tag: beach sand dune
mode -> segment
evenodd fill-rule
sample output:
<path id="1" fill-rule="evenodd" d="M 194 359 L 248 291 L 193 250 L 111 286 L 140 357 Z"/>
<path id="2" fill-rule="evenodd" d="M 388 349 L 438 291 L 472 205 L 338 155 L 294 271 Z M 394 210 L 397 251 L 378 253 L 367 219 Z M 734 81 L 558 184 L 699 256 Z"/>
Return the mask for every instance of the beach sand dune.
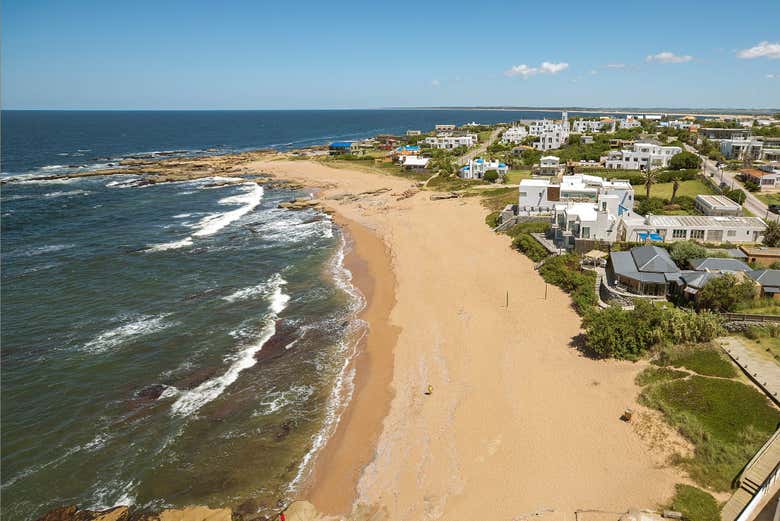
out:
<path id="1" fill-rule="evenodd" d="M 368 229 L 387 245 L 365 253 L 375 295 L 393 293 L 392 305 L 370 317 L 372 335 L 392 338 L 392 342 L 374 344 L 374 360 L 393 366 L 384 378 L 391 382 L 389 392 L 381 376 L 375 389 L 368 382 L 358 389 L 355 408 L 381 411 L 384 418 L 360 422 L 358 409 L 347 415 L 322 455 L 307 495 L 320 512 L 344 515 L 354 503 L 379 519 L 514 519 L 536 512 L 555 511 L 554 518 L 573 519 L 575 509 L 592 509 L 623 512 L 631 507 L 652 508 L 672 497 L 674 484 L 685 480 L 678 469 L 664 465 L 631 426 L 618 419 L 626 407 L 637 407 L 634 378 L 643 366 L 626 362 L 596 361 L 585 357 L 572 345 L 580 333 L 580 322 L 566 294 L 552 286 L 547 288 L 528 259 L 510 249 L 508 237 L 493 234 L 484 223 L 485 211 L 476 198 L 431 201 L 426 191 L 400 201 L 396 195 L 413 184 L 400 178 L 330 167 L 312 162 L 265 161 L 252 164 L 252 168 L 323 189 L 320 195 L 323 203 L 345 219 L 347 227 Z M 353 198 L 341 196 L 390 187 L 390 192 Z M 382 255 L 391 255 L 392 276 L 382 271 Z M 434 386 L 432 395 L 424 394 L 428 385 Z"/>

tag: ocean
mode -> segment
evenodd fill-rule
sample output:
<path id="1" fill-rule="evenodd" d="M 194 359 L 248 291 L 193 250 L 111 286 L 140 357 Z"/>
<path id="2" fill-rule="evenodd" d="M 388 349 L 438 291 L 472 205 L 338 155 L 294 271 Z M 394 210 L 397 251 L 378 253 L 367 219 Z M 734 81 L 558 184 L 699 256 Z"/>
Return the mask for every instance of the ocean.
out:
<path id="1" fill-rule="evenodd" d="M 337 111 L 207 111 L 199 112 L 3 111 L 2 116 L 1 250 L 2 286 L 0 337 L 2 364 L 0 515 L 7 519 L 32 520 L 49 509 L 69 504 L 98 509 L 125 503 L 147 508 L 204 504 L 270 511 L 279 499 L 292 499 L 351 395 L 351 358 L 366 327 L 356 316 L 364 302 L 341 262 L 350 242 L 327 216 L 312 210 L 292 212 L 276 206 L 307 191 L 264 187 L 254 183 L 215 187 L 212 179 L 134 187 L 131 176 L 40 179 L 49 176 L 95 169 L 131 156 L 204 155 L 270 147 L 284 149 L 433 127 L 436 123 L 494 122 L 557 116 L 561 113 L 472 110 L 341 110 Z"/>

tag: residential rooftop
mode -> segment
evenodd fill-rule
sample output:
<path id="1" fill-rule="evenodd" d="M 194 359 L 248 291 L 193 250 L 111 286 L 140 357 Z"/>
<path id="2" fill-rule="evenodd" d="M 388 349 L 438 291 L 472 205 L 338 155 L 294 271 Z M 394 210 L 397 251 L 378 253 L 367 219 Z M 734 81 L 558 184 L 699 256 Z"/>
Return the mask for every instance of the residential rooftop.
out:
<path id="1" fill-rule="evenodd" d="M 645 218 L 650 225 L 667 227 L 678 226 L 683 228 L 692 227 L 707 227 L 711 226 L 740 228 L 741 227 L 765 227 L 766 225 L 762 219 L 756 217 L 738 216 L 722 216 L 666 215 L 649 215 Z"/>

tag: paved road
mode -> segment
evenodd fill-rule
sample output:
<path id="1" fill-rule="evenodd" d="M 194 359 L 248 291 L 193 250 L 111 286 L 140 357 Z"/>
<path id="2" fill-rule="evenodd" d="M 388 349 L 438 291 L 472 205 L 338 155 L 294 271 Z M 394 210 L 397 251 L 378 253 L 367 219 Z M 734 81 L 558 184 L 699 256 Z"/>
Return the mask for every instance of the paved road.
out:
<path id="1" fill-rule="evenodd" d="M 486 141 L 482 143 L 479 143 L 477 147 L 467 152 L 458 159 L 458 164 L 462 166 L 468 164 L 469 160 L 473 159 L 482 155 L 493 142 L 497 139 L 499 135 L 504 129 L 502 126 L 494 130 Z"/>
<path id="2" fill-rule="evenodd" d="M 743 205 L 747 210 L 756 216 L 769 220 L 778 221 L 780 217 L 768 211 L 767 205 L 745 189 L 742 185 L 736 178 L 736 173 L 732 171 L 726 170 L 718 169 L 715 162 L 699 154 L 693 147 L 686 145 L 686 149 L 691 152 L 696 153 L 702 159 L 703 169 L 706 176 L 711 176 L 714 181 L 718 184 L 722 182 L 727 184 L 730 189 L 735 188 L 742 188 L 748 197 Z"/>
<path id="3" fill-rule="evenodd" d="M 775 361 L 751 350 L 738 338 L 733 337 L 720 338 L 719 341 L 723 348 L 728 354 L 770 397 L 776 403 L 780 402 L 780 365 Z"/>

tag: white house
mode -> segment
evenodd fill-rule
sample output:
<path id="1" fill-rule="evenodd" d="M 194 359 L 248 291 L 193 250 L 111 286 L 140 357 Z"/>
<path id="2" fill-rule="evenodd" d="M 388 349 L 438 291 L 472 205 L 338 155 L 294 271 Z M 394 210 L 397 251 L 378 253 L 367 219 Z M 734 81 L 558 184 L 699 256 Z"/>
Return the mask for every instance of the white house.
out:
<path id="1" fill-rule="evenodd" d="M 701 194 L 696 196 L 695 201 L 695 207 L 705 215 L 711 216 L 722 215 L 742 215 L 742 206 L 725 196 L 721 195 L 707 195 Z"/>
<path id="2" fill-rule="evenodd" d="M 615 196 L 617 203 L 615 207 L 615 215 L 619 216 L 633 211 L 634 203 L 634 190 L 630 183 L 624 180 L 607 180 L 600 177 L 582 174 L 577 174 L 569 176 L 563 176 L 559 182 L 553 179 L 523 179 L 519 185 L 519 198 L 518 203 L 520 212 L 547 212 L 552 211 L 555 205 L 564 202 L 587 202 L 592 204 L 598 202 L 600 196 Z"/>
<path id="3" fill-rule="evenodd" d="M 771 190 L 777 188 L 780 183 L 780 170 L 774 170 L 770 165 L 764 165 L 759 168 L 753 168 L 741 169 L 740 172 L 744 177 L 746 181 L 750 181 L 758 185 L 759 190 Z"/>
<path id="4" fill-rule="evenodd" d="M 455 130 L 456 129 L 456 125 L 452 124 L 437 124 L 434 129 L 438 132 L 450 132 Z"/>
<path id="5" fill-rule="evenodd" d="M 426 170 L 429 162 L 431 158 L 412 155 L 408 155 L 406 156 L 402 156 L 400 160 L 401 166 L 405 169 L 411 171 L 416 171 L 418 172 Z"/>
<path id="6" fill-rule="evenodd" d="M 556 156 L 550 156 L 541 157 L 538 169 L 535 173 L 541 176 L 555 176 L 559 175 L 562 171 L 562 166 L 560 163 L 560 158 Z"/>
<path id="7" fill-rule="evenodd" d="M 557 149 L 567 141 L 570 131 L 570 127 L 567 112 L 562 112 L 562 120 L 559 121 L 546 119 L 530 121 L 529 126 L 528 133 L 539 138 L 532 144 L 535 149 L 543 151 Z"/>
<path id="8" fill-rule="evenodd" d="M 497 160 L 489 160 L 487 161 L 481 158 L 477 158 L 469 161 L 469 163 L 460 169 L 460 177 L 466 179 L 481 179 L 487 171 L 495 170 L 501 177 L 509 171 L 509 167 L 504 163 Z"/>
<path id="9" fill-rule="evenodd" d="M 615 128 L 615 121 L 610 119 L 594 120 L 587 120 L 581 119 L 573 122 L 571 132 L 581 134 L 585 133 L 614 132 Z"/>
<path id="10" fill-rule="evenodd" d="M 406 132 L 406 136 L 419 136 L 423 133 L 419 130 L 407 130 Z"/>
<path id="11" fill-rule="evenodd" d="M 641 127 L 641 123 L 638 118 L 630 115 L 627 115 L 625 119 L 619 120 L 619 128 L 624 129 L 628 129 Z"/>
<path id="12" fill-rule="evenodd" d="M 649 166 L 656 168 L 663 168 L 667 167 L 672 157 L 682 151 L 681 147 L 673 146 L 665 146 L 649 143 L 645 143 L 640 142 L 634 144 L 632 150 L 622 150 L 610 151 L 607 156 L 603 156 L 601 160 L 606 168 L 614 169 L 635 170 L 645 169 Z"/>
<path id="13" fill-rule="evenodd" d="M 762 156 L 763 142 L 753 138 L 734 138 L 732 139 L 724 139 L 719 142 L 721 152 L 726 159 L 758 159 Z"/>
<path id="14" fill-rule="evenodd" d="M 457 135 L 441 134 L 439 135 L 425 138 L 424 142 L 434 148 L 443 149 L 453 149 L 462 146 L 469 147 L 474 146 L 477 142 L 477 135 L 473 134 Z"/>
<path id="15" fill-rule="evenodd" d="M 504 143 L 516 144 L 520 144 L 528 135 L 528 131 L 525 126 L 513 126 L 505 131 L 502 136 L 501 142 Z"/>
<path id="16" fill-rule="evenodd" d="M 642 222 L 628 222 L 622 221 L 619 226 L 618 240 L 638 242 L 649 236 L 664 242 L 672 242 L 680 240 L 691 240 L 712 243 L 755 243 L 761 241 L 766 225 L 762 219 L 755 217 L 733 216 L 704 216 L 682 215 L 678 216 L 656 215 L 647 215 Z"/>

